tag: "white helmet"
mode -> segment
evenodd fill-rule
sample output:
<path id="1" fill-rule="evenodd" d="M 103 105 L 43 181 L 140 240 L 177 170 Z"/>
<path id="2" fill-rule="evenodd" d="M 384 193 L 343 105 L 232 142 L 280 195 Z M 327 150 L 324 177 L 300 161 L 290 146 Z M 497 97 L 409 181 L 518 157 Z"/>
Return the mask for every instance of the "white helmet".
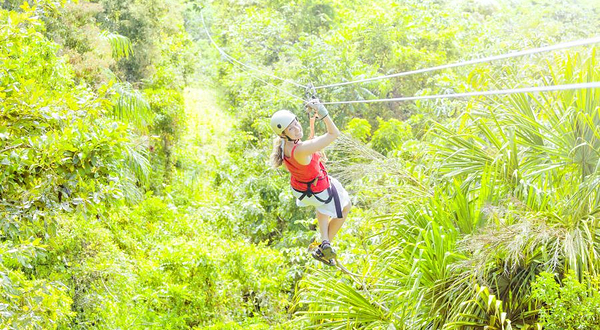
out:
<path id="1" fill-rule="evenodd" d="M 273 130 L 277 135 L 281 135 L 284 130 L 298 117 L 288 110 L 280 110 L 272 115 L 271 120 L 271 126 Z"/>

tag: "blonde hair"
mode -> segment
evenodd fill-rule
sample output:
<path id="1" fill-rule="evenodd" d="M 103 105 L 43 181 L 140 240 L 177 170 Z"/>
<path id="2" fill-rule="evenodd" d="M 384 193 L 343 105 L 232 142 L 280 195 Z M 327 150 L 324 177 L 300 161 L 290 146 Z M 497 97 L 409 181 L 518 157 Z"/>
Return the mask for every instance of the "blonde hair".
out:
<path id="1" fill-rule="evenodd" d="M 273 149 L 270 158 L 271 164 L 273 168 L 277 168 L 281 166 L 283 162 L 283 148 L 285 143 L 284 139 L 280 137 L 276 137 L 273 141 Z"/>

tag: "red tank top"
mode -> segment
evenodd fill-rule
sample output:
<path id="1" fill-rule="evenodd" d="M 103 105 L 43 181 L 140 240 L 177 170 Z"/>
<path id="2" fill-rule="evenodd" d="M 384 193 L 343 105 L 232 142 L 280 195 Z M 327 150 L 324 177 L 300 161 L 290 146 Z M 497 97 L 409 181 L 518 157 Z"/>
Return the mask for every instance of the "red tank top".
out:
<path id="1" fill-rule="evenodd" d="M 296 144 L 291 151 L 291 157 L 284 156 L 284 163 L 286 167 L 291 174 L 290 184 L 296 190 L 303 191 L 307 191 L 307 183 L 310 183 L 310 188 L 312 192 L 317 193 L 326 190 L 329 186 L 329 179 L 325 167 L 321 162 L 319 153 L 315 153 L 312 155 L 311 162 L 307 165 L 303 165 L 297 162 L 294 158 L 295 149 L 297 146 Z"/>

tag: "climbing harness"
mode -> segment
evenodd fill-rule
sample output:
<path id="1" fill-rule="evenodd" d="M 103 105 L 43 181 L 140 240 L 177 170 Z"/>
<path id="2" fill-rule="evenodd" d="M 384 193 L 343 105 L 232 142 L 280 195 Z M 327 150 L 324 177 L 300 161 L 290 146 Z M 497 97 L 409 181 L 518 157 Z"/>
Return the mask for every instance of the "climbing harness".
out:
<path id="1" fill-rule="evenodd" d="M 318 177 L 311 181 L 305 182 L 297 181 L 302 184 L 306 184 L 306 190 L 299 190 L 293 187 L 292 189 L 302 194 L 297 198 L 302 201 L 305 197 L 309 198 L 313 197 L 323 204 L 329 204 L 333 198 L 337 218 L 342 218 L 343 216 L 341 204 L 338 192 L 334 184 L 329 183 L 329 187 L 325 190 L 328 194 L 328 197 L 325 199 L 320 198 L 317 194 L 323 192 L 313 192 L 311 186 L 317 184 L 319 180 L 324 180 L 328 177 L 326 172 L 323 168 L 322 170 L 325 174 L 324 176 Z"/>

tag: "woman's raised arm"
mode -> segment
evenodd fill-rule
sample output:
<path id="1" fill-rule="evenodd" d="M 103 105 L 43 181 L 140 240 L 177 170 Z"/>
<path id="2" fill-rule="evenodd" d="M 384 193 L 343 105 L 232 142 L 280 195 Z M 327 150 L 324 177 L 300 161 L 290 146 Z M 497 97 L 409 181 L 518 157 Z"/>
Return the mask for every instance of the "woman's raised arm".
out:
<path id="1" fill-rule="evenodd" d="M 324 148 L 332 143 L 340 134 L 339 130 L 328 114 L 328 112 L 325 107 L 321 104 L 316 101 L 312 101 L 307 104 L 308 107 L 316 111 L 319 116 L 326 125 L 327 133 L 326 133 L 311 140 L 305 141 L 297 147 L 294 155 L 297 160 L 305 159 L 309 157 L 314 153 L 320 151 Z"/>

